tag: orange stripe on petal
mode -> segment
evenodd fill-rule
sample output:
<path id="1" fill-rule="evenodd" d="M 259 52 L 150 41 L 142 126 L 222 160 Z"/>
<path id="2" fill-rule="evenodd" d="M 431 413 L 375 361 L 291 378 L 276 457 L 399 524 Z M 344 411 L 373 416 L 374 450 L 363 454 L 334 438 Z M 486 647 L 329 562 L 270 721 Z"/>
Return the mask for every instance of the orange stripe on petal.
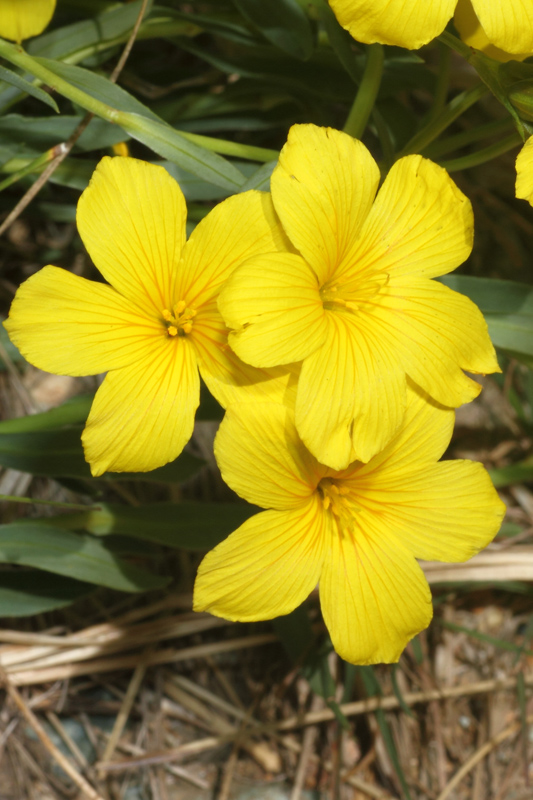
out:
<path id="1" fill-rule="evenodd" d="M 302 507 L 288 511 L 265 511 L 251 518 L 206 556 L 200 564 L 194 590 L 193 608 L 197 611 L 206 611 L 227 619 L 245 621 L 269 619 L 289 613 L 304 601 L 317 584 L 328 543 L 325 536 L 324 517 L 316 497 Z"/>
<path id="2" fill-rule="evenodd" d="M 150 471 L 177 458 L 192 434 L 195 412 L 199 402 L 199 376 L 194 352 L 189 342 L 177 338 L 170 340 L 166 339 L 147 356 L 134 365 L 108 373 L 95 397 L 82 439 L 86 458 L 95 477 L 107 471 Z"/>

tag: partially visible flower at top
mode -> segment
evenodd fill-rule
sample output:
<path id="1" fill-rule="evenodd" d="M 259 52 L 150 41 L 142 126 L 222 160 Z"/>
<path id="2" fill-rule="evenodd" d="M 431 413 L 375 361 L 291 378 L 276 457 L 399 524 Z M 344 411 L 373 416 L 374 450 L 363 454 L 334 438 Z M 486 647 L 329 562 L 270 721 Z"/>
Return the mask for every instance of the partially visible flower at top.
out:
<path id="1" fill-rule="evenodd" d="M 356 458 L 366 462 L 386 445 L 402 421 L 406 399 L 406 374 L 443 406 L 456 407 L 475 398 L 482 387 L 462 372 L 487 373 L 500 371 L 485 322 L 478 308 L 467 298 L 430 279 L 456 269 L 471 252 L 473 222 L 470 204 L 443 169 L 420 156 L 407 156 L 395 164 L 375 197 L 381 174 L 366 147 L 343 132 L 311 125 L 294 125 L 271 178 L 272 201 L 286 233 L 301 255 L 282 253 L 252 257 L 232 274 L 220 295 L 219 308 L 232 331 L 228 341 L 243 360 L 260 368 L 303 360 L 296 397 L 296 426 L 305 444 L 320 462 L 341 470 Z"/>
<path id="2" fill-rule="evenodd" d="M 50 22 L 56 6 L 56 0 L 0 0 L 0 37 L 15 41 L 19 43 L 26 39 L 40 34 Z"/>
<path id="3" fill-rule="evenodd" d="M 481 464 L 464 460 L 437 462 L 450 441 L 455 412 L 435 405 L 410 387 L 408 407 L 401 429 L 387 447 L 366 465 L 357 462 L 338 472 L 320 465 L 306 449 L 296 433 L 291 410 L 280 405 L 230 406 L 215 439 L 215 454 L 225 481 L 244 499 L 267 510 L 253 516 L 202 559 L 194 588 L 193 609 L 236 621 L 264 620 L 287 614 L 303 602 L 318 583 L 323 616 L 336 650 L 347 661 L 360 664 L 397 661 L 407 642 L 430 623 L 432 615 L 431 592 L 416 558 L 456 562 L 467 560 L 490 542 L 499 529 L 505 509 Z"/>
<path id="4" fill-rule="evenodd" d="M 472 0 L 459 0 L 454 17 L 454 24 L 462 40 L 471 47 L 481 51 L 486 55 L 496 60 L 503 62 L 514 60 L 520 61 L 533 54 L 533 24 L 531 28 L 531 35 L 529 39 L 532 48 L 527 52 L 508 52 L 498 47 L 490 40 L 481 23 L 472 4 Z M 533 6 L 529 12 L 529 16 L 533 15 Z"/>
<path id="5" fill-rule="evenodd" d="M 430 0 L 328 0 L 339 21 L 357 41 L 368 43 L 378 42 L 417 50 L 442 33 L 458 5 L 460 14 L 464 0 Z M 487 38 L 495 46 L 508 53 L 521 54 L 533 52 L 533 16 L 530 0 L 471 0 L 473 8 Z"/>
<path id="6" fill-rule="evenodd" d="M 221 285 L 239 262 L 257 253 L 283 248 L 285 240 L 276 220 L 269 194 L 252 191 L 233 196 L 215 207 L 198 225 L 186 243 L 186 203 L 179 186 L 164 168 L 128 157 L 104 157 L 78 202 L 77 227 L 92 260 L 111 285 L 90 281 L 53 266 L 43 268 L 19 287 L 5 325 L 10 337 L 30 363 L 49 372 L 77 376 L 108 372 L 95 397 L 82 438 L 86 458 L 95 477 L 107 471 L 149 471 L 177 458 L 192 434 L 195 411 L 199 403 L 200 373 L 214 396 L 225 407 L 229 402 L 263 399 L 282 403 L 290 392 L 291 373 L 288 369 L 258 370 L 240 362 L 227 344 L 227 332 L 216 304 Z"/>
<path id="7" fill-rule="evenodd" d="M 516 168 L 517 176 L 515 189 L 516 197 L 527 200 L 533 207 L 533 135 L 527 139 L 516 160 Z"/>

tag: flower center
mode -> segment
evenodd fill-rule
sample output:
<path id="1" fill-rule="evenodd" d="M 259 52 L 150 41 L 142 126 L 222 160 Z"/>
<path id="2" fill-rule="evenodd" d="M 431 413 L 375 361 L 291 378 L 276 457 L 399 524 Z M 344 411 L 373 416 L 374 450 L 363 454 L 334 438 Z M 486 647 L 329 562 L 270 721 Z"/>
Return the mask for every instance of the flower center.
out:
<path id="1" fill-rule="evenodd" d="M 369 275 L 326 283 L 320 290 L 320 295 L 325 309 L 331 311 L 357 314 L 363 305 L 367 303 L 379 293 L 388 283 L 390 276 L 385 272 L 375 272 Z"/>
<path id="2" fill-rule="evenodd" d="M 193 327 L 193 319 L 197 313 L 196 310 L 187 307 L 185 301 L 181 300 L 173 306 L 172 310 L 167 309 L 163 309 L 162 314 L 167 330 L 167 334 L 171 337 L 180 336 L 184 336 L 190 333 Z"/>
<path id="3" fill-rule="evenodd" d="M 342 481 L 330 478 L 322 478 L 318 484 L 317 489 L 322 500 L 324 510 L 331 512 L 344 527 L 352 527 L 356 512 L 360 510 L 355 501 L 352 492 L 348 486 L 344 485 Z"/>

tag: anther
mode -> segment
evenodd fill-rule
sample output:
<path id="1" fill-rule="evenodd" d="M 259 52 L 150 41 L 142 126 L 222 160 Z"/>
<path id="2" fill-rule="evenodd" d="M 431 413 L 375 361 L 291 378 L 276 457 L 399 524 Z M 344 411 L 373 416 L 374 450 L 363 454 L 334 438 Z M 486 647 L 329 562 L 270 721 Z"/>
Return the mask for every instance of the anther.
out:
<path id="1" fill-rule="evenodd" d="M 168 335 L 175 337 L 178 333 L 178 328 L 174 326 L 169 326 L 167 329 Z"/>
<path id="2" fill-rule="evenodd" d="M 181 300 L 175 305 L 174 309 L 176 314 L 178 315 L 180 314 L 185 310 L 186 306 L 186 302 L 182 300 Z"/>

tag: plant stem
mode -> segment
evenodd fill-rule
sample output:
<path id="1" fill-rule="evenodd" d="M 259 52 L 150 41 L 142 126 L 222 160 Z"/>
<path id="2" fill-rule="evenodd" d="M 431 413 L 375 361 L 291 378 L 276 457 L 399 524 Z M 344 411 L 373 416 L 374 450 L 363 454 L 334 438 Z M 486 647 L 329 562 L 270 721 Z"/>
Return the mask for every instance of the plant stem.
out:
<path id="1" fill-rule="evenodd" d="M 433 144 L 424 150 L 424 155 L 429 158 L 436 159 L 448 153 L 459 149 L 468 145 L 490 137 L 510 133 L 516 129 L 512 119 L 506 119 L 492 122 L 470 129 L 449 137 Z"/>
<path id="2" fill-rule="evenodd" d="M 468 60 L 472 53 L 471 48 L 454 35 L 447 31 L 445 31 L 438 37 L 438 41 L 445 45 Z"/>
<path id="3" fill-rule="evenodd" d="M 383 46 L 379 44 L 372 44 L 367 47 L 367 59 L 362 79 L 354 101 L 344 127 L 344 131 L 355 138 L 361 138 L 363 134 L 375 104 L 381 82 L 384 64 L 384 53 Z"/>
<path id="4" fill-rule="evenodd" d="M 480 82 L 480 83 L 456 96 L 443 110 L 436 118 L 432 119 L 409 141 L 398 155 L 397 158 L 414 153 L 420 153 L 460 116 L 480 99 L 484 95 L 488 94 L 489 90 L 485 84 Z"/>
<path id="5" fill-rule="evenodd" d="M 10 502 L 34 505 L 42 505 L 73 510 L 84 511 L 90 511 L 94 509 L 94 506 L 88 505 L 77 504 L 65 502 L 40 500 L 35 498 L 30 498 L 0 494 L 0 502 Z"/>
<path id="6" fill-rule="evenodd" d="M 429 121 L 435 120 L 442 111 L 445 105 L 449 89 L 451 66 L 451 50 L 440 42 L 439 43 L 440 57 L 439 68 L 433 102 L 429 117 Z"/>
<path id="7" fill-rule="evenodd" d="M 487 162 L 497 157 L 522 144 L 522 139 L 518 132 L 515 132 L 499 142 L 463 157 L 438 163 L 449 172 L 457 171 L 474 167 Z"/>

